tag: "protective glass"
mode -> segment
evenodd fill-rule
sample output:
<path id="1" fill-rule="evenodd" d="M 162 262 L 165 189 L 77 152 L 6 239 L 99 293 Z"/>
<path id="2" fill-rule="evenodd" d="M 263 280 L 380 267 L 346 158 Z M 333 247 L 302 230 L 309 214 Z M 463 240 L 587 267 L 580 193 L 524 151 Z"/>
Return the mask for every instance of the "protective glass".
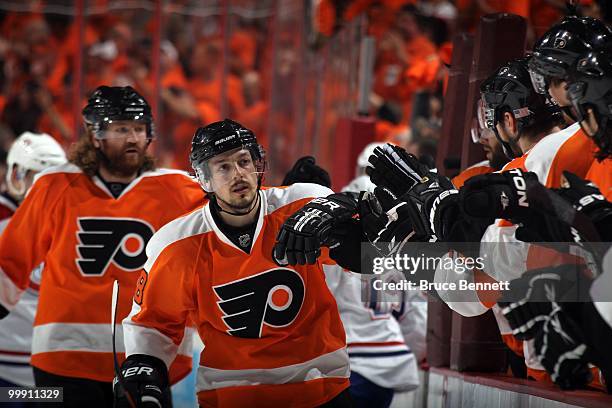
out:
<path id="1" fill-rule="evenodd" d="M 217 191 L 230 183 L 235 179 L 242 178 L 246 178 L 253 174 L 258 179 L 262 177 L 265 169 L 265 160 L 262 158 L 257 160 L 250 150 L 238 148 L 214 157 L 208 160 L 204 161 L 201 165 L 194 168 L 198 181 L 204 190 L 208 192 L 213 192 Z"/>
<path id="2" fill-rule="evenodd" d="M 495 109 L 487 107 L 487 105 L 482 97 L 477 103 L 477 113 L 478 125 L 480 129 L 490 129 L 488 130 L 494 129 L 495 125 Z M 494 95 L 487 94 L 487 97 L 496 96 Z"/>

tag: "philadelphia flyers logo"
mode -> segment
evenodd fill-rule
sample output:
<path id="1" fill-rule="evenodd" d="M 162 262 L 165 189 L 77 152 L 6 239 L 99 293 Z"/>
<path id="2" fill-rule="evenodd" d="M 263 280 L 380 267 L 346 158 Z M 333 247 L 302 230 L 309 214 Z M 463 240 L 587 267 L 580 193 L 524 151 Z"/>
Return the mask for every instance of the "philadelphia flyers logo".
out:
<path id="1" fill-rule="evenodd" d="M 219 299 L 217 305 L 223 313 L 223 321 L 228 328 L 227 333 L 233 336 L 248 338 L 260 338 L 264 324 L 271 327 L 285 327 L 292 323 L 298 315 L 303 303 L 305 292 L 305 287 L 302 277 L 292 269 L 284 268 L 277 268 L 222 285 L 212 287 Z"/>
<path id="2" fill-rule="evenodd" d="M 77 235 L 78 242 L 77 247 L 78 260 L 76 260 L 77 266 L 82 274 L 86 276 L 103 276 L 111 262 L 117 266 L 127 271 L 133 271 L 141 269 L 147 259 L 145 249 L 147 244 L 154 232 L 153 228 L 147 223 L 141 220 L 128 218 L 84 218 L 77 219 L 78 228 Z"/>

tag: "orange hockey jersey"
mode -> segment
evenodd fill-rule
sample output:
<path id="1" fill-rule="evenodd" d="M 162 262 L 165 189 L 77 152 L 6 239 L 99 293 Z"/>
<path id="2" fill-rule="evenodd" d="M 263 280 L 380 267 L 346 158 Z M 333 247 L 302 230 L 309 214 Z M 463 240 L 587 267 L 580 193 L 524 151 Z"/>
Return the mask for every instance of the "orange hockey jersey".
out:
<path id="1" fill-rule="evenodd" d="M 284 221 L 314 197 L 332 195 L 332 190 L 314 184 L 298 183 L 286 188 L 268 188 L 260 191 L 261 207 L 250 253 L 246 253 L 235 245 L 223 234 L 215 223 L 208 205 L 170 223 L 156 233 L 147 246 L 148 259 L 135 293 L 132 312 L 124 322 L 124 332 L 127 355 L 146 354 L 160 358 L 168 365 L 173 359 L 182 340 L 186 320 L 191 316 L 205 346 L 201 355 L 197 387 L 199 406 L 232 407 L 250 406 L 314 407 L 331 400 L 349 385 L 349 364 L 344 331 L 335 301 L 326 284 L 321 263 L 332 263 L 325 254 L 315 264 L 280 267 L 271 258 L 276 237 Z"/>
<path id="2" fill-rule="evenodd" d="M 495 171 L 490 165 L 489 160 L 484 160 L 473 165 L 467 168 L 460 173 L 451 180 L 454 186 L 458 189 L 462 187 L 468 179 L 477 175 L 486 174 L 491 173 Z"/>
<path id="3" fill-rule="evenodd" d="M 118 279 L 122 288 L 118 307 L 118 321 L 128 315 L 137 279 L 146 259 L 145 246 L 154 233 L 166 223 L 200 206 L 204 201 L 204 195 L 199 186 L 184 173 L 172 170 L 157 170 L 144 173 L 135 179 L 116 200 L 100 179 L 87 177 L 77 166 L 69 163 L 40 173 L 23 203 L 19 207 L 0 238 L 0 303 L 9 310 L 16 304 L 21 294 L 28 286 L 31 271 L 43 261 L 45 266 L 42 275 L 38 311 L 34 323 L 31 364 L 39 369 L 58 375 L 110 382 L 114 377 L 111 336 L 111 301 L 113 281 Z M 191 336 L 186 336 L 187 341 L 183 344 L 171 375 L 174 381 L 191 371 Z M 124 359 L 122 338 L 120 330 L 116 342 L 120 360 Z"/>

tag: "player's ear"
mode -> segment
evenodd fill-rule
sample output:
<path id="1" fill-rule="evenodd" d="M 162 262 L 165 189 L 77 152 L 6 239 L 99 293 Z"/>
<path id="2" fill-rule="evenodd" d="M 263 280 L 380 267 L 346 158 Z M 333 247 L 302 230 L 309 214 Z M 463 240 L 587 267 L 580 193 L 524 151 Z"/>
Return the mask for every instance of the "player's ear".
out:
<path id="1" fill-rule="evenodd" d="M 512 133 L 510 134 L 516 135 L 517 131 L 517 123 L 515 118 L 511 112 L 504 112 L 503 117 L 504 127 Z"/>
<path id="2" fill-rule="evenodd" d="M 101 144 L 99 140 L 93 136 L 93 133 L 90 133 L 89 137 L 92 144 L 96 149 L 100 149 L 101 148 Z"/>

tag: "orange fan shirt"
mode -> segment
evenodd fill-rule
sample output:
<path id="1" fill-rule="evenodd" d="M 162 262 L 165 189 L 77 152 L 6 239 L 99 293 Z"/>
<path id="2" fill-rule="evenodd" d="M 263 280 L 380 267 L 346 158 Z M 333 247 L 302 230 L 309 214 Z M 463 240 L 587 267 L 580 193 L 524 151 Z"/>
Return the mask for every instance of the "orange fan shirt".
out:
<path id="1" fill-rule="evenodd" d="M 202 205 L 205 200 L 199 185 L 182 172 L 161 169 L 144 173 L 127 186 L 118 198 L 114 198 L 99 178 L 86 176 L 75 164 L 68 164 L 39 173 L 30 191 L 9 222 L 0 240 L 0 304 L 10 311 L 28 285 L 31 271 L 44 261 L 38 310 L 34 321 L 31 365 L 53 374 L 109 382 L 114 378 L 111 335 L 111 302 L 113 282 L 118 279 L 121 288 L 118 305 L 116 346 L 120 361 L 124 359 L 120 322 L 130 311 L 131 301 L 139 274 L 146 260 L 145 246 L 154 233 L 166 223 Z M 191 334 L 181 347 L 171 373 L 171 380 L 176 381 L 189 373 L 191 364 Z"/>
<path id="2" fill-rule="evenodd" d="M 197 386 L 199 405 L 209 407 L 261 407 L 265 406 L 302 407 L 318 406 L 332 399 L 349 386 L 349 364 L 344 331 L 335 301 L 326 284 L 322 264 L 332 262 L 325 252 L 314 265 L 279 266 L 271 259 L 275 239 L 284 221 L 313 198 L 333 194 L 328 188 L 308 183 L 300 183 L 284 188 L 265 188 L 259 192 L 261 205 L 250 252 L 245 252 L 224 235 L 214 221 L 209 204 L 168 224 L 154 236 L 147 246 L 148 259 L 136 290 L 132 312 L 124 322 L 126 354 L 147 354 L 161 359 L 169 366 L 182 339 L 188 316 L 194 321 L 205 347 L 201 355 Z"/>

